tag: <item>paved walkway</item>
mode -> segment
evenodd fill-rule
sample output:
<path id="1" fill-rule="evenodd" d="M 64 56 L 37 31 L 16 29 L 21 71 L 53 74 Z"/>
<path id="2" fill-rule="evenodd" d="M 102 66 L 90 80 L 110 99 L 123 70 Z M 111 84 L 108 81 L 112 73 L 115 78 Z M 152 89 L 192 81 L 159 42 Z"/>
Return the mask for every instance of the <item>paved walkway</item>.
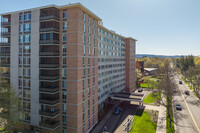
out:
<path id="1" fill-rule="evenodd" d="M 148 105 L 144 105 L 145 107 L 145 109 L 154 110 L 160 111 L 159 112 L 157 124 L 156 133 L 166 133 L 166 107 L 165 107 L 162 105 L 158 106 Z M 165 101 L 165 100 L 162 96 L 164 103 Z"/>
<path id="2" fill-rule="evenodd" d="M 162 105 L 159 106 L 145 105 L 145 109 L 154 110 L 160 111 L 159 112 L 158 118 L 157 125 L 156 133 L 166 133 L 166 108 Z"/>

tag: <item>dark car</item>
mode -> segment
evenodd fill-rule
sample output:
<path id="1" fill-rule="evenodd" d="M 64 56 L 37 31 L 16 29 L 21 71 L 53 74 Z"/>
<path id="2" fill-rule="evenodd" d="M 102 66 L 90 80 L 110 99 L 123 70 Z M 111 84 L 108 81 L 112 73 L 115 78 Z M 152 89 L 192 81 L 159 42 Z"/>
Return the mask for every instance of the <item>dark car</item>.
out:
<path id="1" fill-rule="evenodd" d="M 179 84 L 182 84 L 182 81 L 180 79 Z"/>
<path id="2" fill-rule="evenodd" d="M 178 110 L 182 110 L 182 108 L 181 104 L 177 103 L 176 106 L 177 111 Z"/>
<path id="3" fill-rule="evenodd" d="M 185 92 L 186 95 L 190 95 L 189 91 L 187 89 Z"/>
<path id="4" fill-rule="evenodd" d="M 143 88 L 139 88 L 138 91 L 138 92 L 142 92 L 143 90 Z"/>
<path id="5" fill-rule="evenodd" d="M 113 112 L 113 114 L 117 115 L 123 110 L 118 106 L 116 107 L 115 108 Z"/>

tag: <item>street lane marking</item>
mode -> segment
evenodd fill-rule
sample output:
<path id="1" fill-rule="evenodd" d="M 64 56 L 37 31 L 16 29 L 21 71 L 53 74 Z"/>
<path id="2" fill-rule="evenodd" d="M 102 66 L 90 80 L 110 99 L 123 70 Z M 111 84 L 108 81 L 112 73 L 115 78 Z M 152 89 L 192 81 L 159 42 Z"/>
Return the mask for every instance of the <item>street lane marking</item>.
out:
<path id="1" fill-rule="evenodd" d="M 180 88 L 180 86 L 177 82 L 178 86 L 178 87 L 181 93 L 182 98 L 183 96 L 184 103 L 185 103 L 188 110 L 193 121 L 195 125 L 198 132 L 200 133 L 200 129 L 199 129 L 195 120 L 189 108 L 184 96 L 183 95 Z"/>

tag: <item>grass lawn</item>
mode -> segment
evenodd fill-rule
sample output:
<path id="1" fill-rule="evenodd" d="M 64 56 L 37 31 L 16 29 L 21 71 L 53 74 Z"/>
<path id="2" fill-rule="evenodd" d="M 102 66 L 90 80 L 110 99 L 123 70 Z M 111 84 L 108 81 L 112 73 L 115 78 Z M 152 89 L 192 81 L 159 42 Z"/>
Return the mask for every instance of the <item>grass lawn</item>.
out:
<path id="1" fill-rule="evenodd" d="M 151 88 L 152 87 L 150 83 L 149 86 L 150 87 L 148 87 L 148 83 L 143 83 L 139 85 L 141 86 L 139 87 L 146 88 Z"/>
<path id="2" fill-rule="evenodd" d="M 146 97 L 143 102 L 146 103 L 153 103 L 157 100 L 161 98 L 161 93 L 155 92 L 157 93 L 152 94 L 154 93 L 151 93 L 147 96 Z"/>
<path id="3" fill-rule="evenodd" d="M 132 128 L 129 133 L 156 133 L 157 124 L 156 122 L 152 122 L 150 115 L 145 110 L 143 113 L 143 110 L 138 110 L 135 115 L 133 120 L 133 124 L 134 123 Z"/>

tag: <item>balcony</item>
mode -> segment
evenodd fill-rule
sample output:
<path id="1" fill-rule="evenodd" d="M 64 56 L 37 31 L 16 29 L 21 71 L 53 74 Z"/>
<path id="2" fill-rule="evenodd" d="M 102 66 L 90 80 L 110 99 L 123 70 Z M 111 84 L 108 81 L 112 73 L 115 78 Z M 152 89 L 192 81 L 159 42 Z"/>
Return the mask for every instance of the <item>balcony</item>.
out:
<path id="1" fill-rule="evenodd" d="M 40 44 L 59 44 L 59 40 L 40 40 Z"/>
<path id="2" fill-rule="evenodd" d="M 10 46 L 10 43 L 6 42 L 0 42 L 0 46 Z"/>
<path id="3" fill-rule="evenodd" d="M 40 56 L 59 56 L 59 51 L 52 52 L 42 51 L 40 52 Z"/>
<path id="4" fill-rule="evenodd" d="M 1 22 L 1 26 L 10 26 L 11 24 L 11 22 Z"/>
<path id="5" fill-rule="evenodd" d="M 54 117 L 59 114 L 59 110 L 57 109 L 50 109 L 52 110 L 48 109 L 46 110 L 40 110 L 40 115 L 51 117 Z"/>
<path id="6" fill-rule="evenodd" d="M 59 91 L 59 87 L 40 87 L 39 91 L 40 89 L 40 92 L 48 92 L 52 93 L 57 92 Z"/>
<path id="7" fill-rule="evenodd" d="M 55 129 L 59 127 L 59 121 L 49 120 L 44 120 L 40 122 L 40 126 L 46 128 L 55 130 L 53 129 Z"/>
<path id="8" fill-rule="evenodd" d="M 43 104 L 55 105 L 55 104 L 59 103 L 59 98 L 43 98 L 39 99 L 39 102 Z"/>
<path id="9" fill-rule="evenodd" d="M 8 72 L 4 73 L 1 73 L 1 76 L 7 78 L 11 77 L 10 76 L 10 73 Z"/>
<path id="10" fill-rule="evenodd" d="M 59 32 L 59 28 L 56 28 L 53 27 L 49 28 L 40 28 L 40 32 L 49 32 L 54 31 Z"/>
<path id="11" fill-rule="evenodd" d="M 57 75 L 41 75 L 40 78 L 40 80 L 55 80 L 59 79 L 59 76 Z"/>
<path id="12" fill-rule="evenodd" d="M 40 64 L 39 67 L 42 68 L 59 68 L 59 64 Z"/>
<path id="13" fill-rule="evenodd" d="M 10 56 L 10 52 L 9 51 L 7 52 L 1 51 L 0 54 L 0 56 Z"/>
<path id="14" fill-rule="evenodd" d="M 4 36 L 10 36 L 10 32 L 2 32 L 1 34 L 2 38 Z"/>
<path id="15" fill-rule="evenodd" d="M 10 67 L 10 63 L 5 63 L 1 62 L 0 65 L 0 67 Z"/>
<path id="16" fill-rule="evenodd" d="M 47 20 L 54 19 L 59 21 L 59 17 L 54 15 L 50 15 L 52 16 L 42 16 L 40 17 L 40 21 Z"/>

